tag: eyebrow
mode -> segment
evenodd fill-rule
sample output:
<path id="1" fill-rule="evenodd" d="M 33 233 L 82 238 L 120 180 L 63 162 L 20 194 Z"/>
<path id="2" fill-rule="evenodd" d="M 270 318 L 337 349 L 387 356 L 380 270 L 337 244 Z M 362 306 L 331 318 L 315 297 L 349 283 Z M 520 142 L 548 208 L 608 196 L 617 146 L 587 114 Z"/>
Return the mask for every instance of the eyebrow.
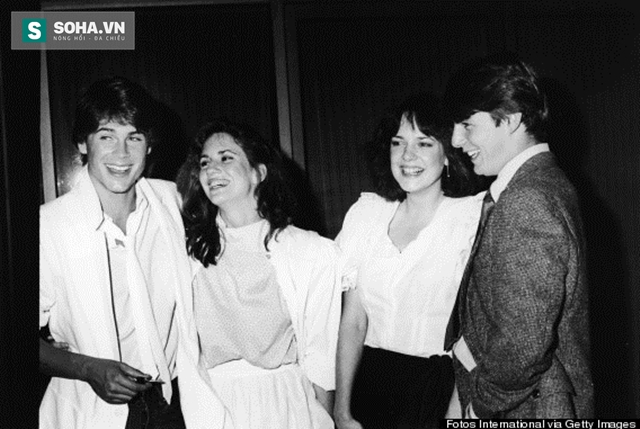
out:
<path id="1" fill-rule="evenodd" d="M 226 153 L 228 152 L 232 154 L 237 155 L 237 152 L 236 152 L 231 149 L 224 149 L 217 152 L 217 153 L 221 155 Z"/>
<path id="2" fill-rule="evenodd" d="M 106 127 L 102 126 L 104 127 L 100 127 L 94 132 L 97 133 L 103 131 L 111 132 L 115 132 L 115 130 L 114 128 Z M 144 134 L 143 132 L 136 129 L 136 130 L 130 132 L 126 135 L 139 134 Z"/>
<path id="3" fill-rule="evenodd" d="M 215 153 L 214 155 L 222 155 L 228 152 L 232 154 L 237 155 L 237 153 L 230 149 L 224 149 Z M 207 154 L 203 153 L 200 156 L 200 158 L 204 158 L 205 157 L 209 158 L 211 157 Z"/>
<path id="4" fill-rule="evenodd" d="M 421 140 L 429 139 L 431 140 L 435 139 L 435 137 L 427 135 L 422 135 L 424 136 L 418 136 L 417 138 Z M 404 137 L 397 135 L 390 137 L 393 139 L 397 139 L 404 140 Z"/>

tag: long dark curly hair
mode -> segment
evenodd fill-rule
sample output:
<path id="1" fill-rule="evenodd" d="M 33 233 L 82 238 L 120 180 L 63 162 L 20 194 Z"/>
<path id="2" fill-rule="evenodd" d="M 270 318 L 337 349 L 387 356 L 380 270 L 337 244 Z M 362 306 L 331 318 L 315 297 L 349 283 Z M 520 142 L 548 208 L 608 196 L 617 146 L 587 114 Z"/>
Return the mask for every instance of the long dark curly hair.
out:
<path id="1" fill-rule="evenodd" d="M 445 154 L 449 161 L 449 167 L 444 167 L 441 178 L 441 185 L 445 195 L 452 197 L 460 197 L 475 194 L 482 189 L 482 182 L 474 172 L 467 158 L 461 151 L 451 145 L 452 124 L 444 114 L 443 106 L 439 98 L 431 93 L 419 93 L 406 100 L 394 111 L 380 121 L 373 138 L 367 145 L 366 149 L 372 183 L 377 194 L 389 201 L 403 201 L 406 197 L 406 193 L 400 186 L 393 176 L 390 164 L 390 146 L 392 137 L 396 134 L 404 116 L 411 123 L 415 123 L 422 133 L 439 141 L 443 146 Z"/>
<path id="2" fill-rule="evenodd" d="M 182 215 L 186 232 L 186 245 L 188 254 L 197 259 L 206 267 L 210 264 L 215 265 L 223 250 L 220 232 L 216 222 L 218 208 L 209 200 L 201 186 L 199 178 L 200 170 L 200 158 L 204 144 L 212 135 L 220 133 L 228 134 L 244 151 L 251 167 L 255 169 L 262 163 L 267 169 L 266 177 L 257 186 L 255 190 L 259 216 L 269 222 L 270 228 L 264 239 L 265 248 L 268 249 L 268 242 L 289 224 L 294 208 L 294 202 L 285 175 L 282 155 L 279 149 L 267 142 L 252 128 L 246 124 L 234 123 L 222 117 L 208 123 L 200 128 L 191 146 L 186 160 L 179 170 L 176 181 L 178 188 L 183 200 L 182 207 Z"/>

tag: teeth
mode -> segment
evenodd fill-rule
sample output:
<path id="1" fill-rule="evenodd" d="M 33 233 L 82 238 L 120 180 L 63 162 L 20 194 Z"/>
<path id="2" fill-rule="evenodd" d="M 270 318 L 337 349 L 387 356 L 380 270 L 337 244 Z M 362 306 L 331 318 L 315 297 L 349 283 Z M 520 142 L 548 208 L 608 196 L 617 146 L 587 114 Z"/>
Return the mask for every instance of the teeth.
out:
<path id="1" fill-rule="evenodd" d="M 404 167 L 401 169 L 403 174 L 408 175 L 417 175 L 423 172 L 425 170 L 424 169 L 416 167 Z"/>
<path id="2" fill-rule="evenodd" d="M 126 172 L 131 167 L 127 166 L 108 165 L 107 166 L 108 168 L 115 171 L 120 172 Z"/>
<path id="3" fill-rule="evenodd" d="M 472 159 L 474 159 L 479 155 L 480 151 L 478 150 L 474 151 L 471 151 L 466 154 Z"/>
<path id="4" fill-rule="evenodd" d="M 228 185 L 229 181 L 227 180 L 213 180 L 209 182 L 209 187 L 213 189 L 217 189 L 225 186 Z"/>

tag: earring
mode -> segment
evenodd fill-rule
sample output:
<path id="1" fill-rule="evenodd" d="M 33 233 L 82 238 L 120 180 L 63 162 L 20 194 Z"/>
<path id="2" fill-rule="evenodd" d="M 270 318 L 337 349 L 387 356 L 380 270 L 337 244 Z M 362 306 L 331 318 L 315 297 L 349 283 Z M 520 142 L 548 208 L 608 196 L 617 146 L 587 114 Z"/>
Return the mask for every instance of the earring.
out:
<path id="1" fill-rule="evenodd" d="M 446 177 L 449 178 L 450 178 L 449 165 L 450 164 L 447 164 L 445 165 L 446 169 Z"/>

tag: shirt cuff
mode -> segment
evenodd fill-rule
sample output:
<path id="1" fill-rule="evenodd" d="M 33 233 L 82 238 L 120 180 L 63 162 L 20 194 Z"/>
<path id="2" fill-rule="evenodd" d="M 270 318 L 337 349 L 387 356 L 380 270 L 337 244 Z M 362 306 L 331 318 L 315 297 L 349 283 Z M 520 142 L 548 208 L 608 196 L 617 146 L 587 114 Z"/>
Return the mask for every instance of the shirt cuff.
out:
<path id="1" fill-rule="evenodd" d="M 478 417 L 475 413 L 473 409 L 472 403 L 469 403 L 465 412 L 465 418 L 468 419 L 478 419 Z"/>
<path id="2" fill-rule="evenodd" d="M 453 345 L 453 352 L 458 361 L 464 366 L 466 370 L 470 372 L 477 366 L 472 354 L 466 343 L 466 342 L 463 336 Z"/>
<path id="3" fill-rule="evenodd" d="M 303 371 L 307 377 L 312 383 L 317 385 L 327 391 L 335 390 L 335 367 L 333 361 L 329 359 L 325 360 L 320 357 L 311 357 L 307 356 L 300 364 Z"/>

